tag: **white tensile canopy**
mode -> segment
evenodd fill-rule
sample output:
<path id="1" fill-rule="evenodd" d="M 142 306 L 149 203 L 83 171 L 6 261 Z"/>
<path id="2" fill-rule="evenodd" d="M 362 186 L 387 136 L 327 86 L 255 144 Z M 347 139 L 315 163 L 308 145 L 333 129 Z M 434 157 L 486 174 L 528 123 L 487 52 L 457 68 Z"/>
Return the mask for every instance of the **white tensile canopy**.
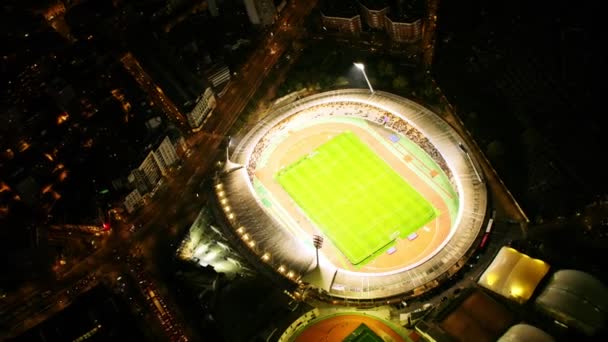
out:
<path id="1" fill-rule="evenodd" d="M 505 297 L 520 303 L 526 302 L 532 295 L 536 287 L 549 270 L 549 265 L 541 260 L 532 258 L 510 247 L 502 247 L 490 265 L 481 276 L 478 282 L 479 285 Z"/>
<path id="2" fill-rule="evenodd" d="M 552 336 L 548 334 L 544 331 L 531 325 L 521 323 L 513 326 L 508 329 L 496 342 L 554 342 L 555 340 Z"/>
<path id="3" fill-rule="evenodd" d="M 581 271 L 573 270 L 560 270 L 553 275 L 548 284 L 537 298 L 535 303 L 540 309 L 561 322 L 573 327 L 588 335 L 593 335 L 604 326 L 608 318 L 608 288 L 597 279 L 591 275 Z"/>

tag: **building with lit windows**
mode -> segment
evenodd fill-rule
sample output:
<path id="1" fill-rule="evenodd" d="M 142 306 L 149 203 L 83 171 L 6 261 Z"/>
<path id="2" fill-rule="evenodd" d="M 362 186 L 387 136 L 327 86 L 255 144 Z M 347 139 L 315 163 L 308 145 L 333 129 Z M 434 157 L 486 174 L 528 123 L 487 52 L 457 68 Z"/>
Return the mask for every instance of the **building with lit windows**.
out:
<path id="1" fill-rule="evenodd" d="M 412 1 L 406 4 L 399 0 L 394 6 L 389 6 L 389 1 L 375 0 L 361 0 L 356 7 L 352 3 L 346 4 L 341 4 L 329 1 L 324 2 L 321 7 L 321 23 L 324 31 L 354 34 L 358 34 L 362 32 L 362 24 L 368 29 L 374 31 L 385 31 L 392 41 L 399 43 L 403 42 L 408 43 L 419 41 L 422 36 L 423 28 L 424 4 L 420 1 Z"/>
<path id="2" fill-rule="evenodd" d="M 141 195 L 137 189 L 135 189 L 129 193 L 125 198 L 124 202 L 124 206 L 128 213 L 131 213 L 141 206 L 143 203 L 143 199 Z"/>
<path id="3" fill-rule="evenodd" d="M 175 148 L 173 144 L 167 135 L 156 150 L 154 154 L 162 174 L 166 176 L 167 169 L 176 163 L 179 159 Z"/>
<path id="4" fill-rule="evenodd" d="M 132 191 L 127 194 L 123 203 L 129 214 L 144 202 L 142 197 L 154 189 L 159 183 L 162 177 L 167 175 L 170 167 L 176 164 L 180 159 L 178 155 L 174 144 L 169 136 L 164 137 L 156 149 L 151 149 L 155 144 L 148 145 L 148 151 L 146 156 L 139 166 L 131 171 L 127 177 L 128 187 Z M 178 146 L 184 142 L 180 135 L 176 141 Z"/>
<path id="5" fill-rule="evenodd" d="M 207 119 L 211 116 L 213 111 L 216 106 L 216 101 L 214 93 L 211 87 L 207 87 L 201 95 L 196 99 L 196 103 L 192 110 L 187 113 L 188 121 L 193 130 L 198 130 L 205 121 Z"/>
<path id="6" fill-rule="evenodd" d="M 148 192 L 151 188 L 151 184 L 147 180 L 144 173 L 139 169 L 135 169 L 130 172 L 127 178 L 128 181 L 132 188 L 133 188 L 144 194 Z"/>
<path id="7" fill-rule="evenodd" d="M 162 176 L 162 172 L 156 157 L 154 151 L 150 151 L 147 156 L 143 161 L 138 168 L 141 172 L 142 171 L 145 178 L 148 184 L 155 186 Z"/>
<path id="8" fill-rule="evenodd" d="M 389 14 L 386 18 L 385 23 L 385 29 L 388 34 L 392 40 L 399 42 L 413 42 L 418 40 L 421 38 L 422 30 L 422 19 L 418 18 L 412 19 L 405 18 L 394 15 Z"/>
<path id="9" fill-rule="evenodd" d="M 326 2 L 322 8 L 321 13 L 321 17 L 323 28 L 324 30 L 329 31 L 358 35 L 362 29 L 361 17 L 356 8 L 351 4 L 346 5 L 339 3 Z"/>
<path id="10" fill-rule="evenodd" d="M 360 1 L 360 8 L 364 21 L 371 29 L 378 30 L 384 30 L 385 26 L 386 16 L 389 11 L 389 7 L 385 1 Z"/>

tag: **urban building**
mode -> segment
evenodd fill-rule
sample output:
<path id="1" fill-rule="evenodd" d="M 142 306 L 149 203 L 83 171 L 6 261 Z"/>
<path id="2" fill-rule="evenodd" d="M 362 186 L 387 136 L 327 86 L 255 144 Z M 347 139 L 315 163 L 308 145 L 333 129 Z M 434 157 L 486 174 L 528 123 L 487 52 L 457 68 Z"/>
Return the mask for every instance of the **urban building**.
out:
<path id="1" fill-rule="evenodd" d="M 156 185 L 162 176 L 161 165 L 159 165 L 158 158 L 154 151 L 150 151 L 146 157 L 142 162 L 138 168 L 143 174 L 148 184 L 152 186 Z"/>
<path id="2" fill-rule="evenodd" d="M 227 65 L 221 63 L 213 66 L 208 70 L 207 75 L 207 79 L 213 88 L 217 90 L 230 81 L 231 77 L 230 71 Z"/>
<path id="3" fill-rule="evenodd" d="M 268 26 L 274 23 L 277 11 L 273 1 L 271 0 L 244 0 L 245 7 L 249 18 L 251 23 L 255 25 Z"/>
<path id="4" fill-rule="evenodd" d="M 124 202 L 124 206 L 127 211 L 129 214 L 136 210 L 138 208 L 143 204 L 143 198 L 137 189 L 134 189 L 126 196 Z"/>
<path id="5" fill-rule="evenodd" d="M 156 149 L 151 149 L 153 144 L 148 145 L 148 152 L 145 158 L 138 167 L 132 170 L 127 177 L 128 182 L 132 190 L 125 198 L 123 203 L 128 212 L 130 213 L 143 203 L 143 197 L 157 186 L 162 177 L 167 175 L 170 167 L 176 164 L 180 159 L 176 151 L 175 144 L 181 149 L 184 149 L 185 142 L 182 136 L 174 134 L 176 140 L 174 144 L 168 134 L 164 137 Z"/>
<path id="6" fill-rule="evenodd" d="M 362 25 L 373 31 L 384 31 L 390 37 L 391 41 L 399 43 L 409 43 L 418 41 L 421 39 L 423 31 L 423 23 L 422 19 L 424 10 L 424 4 L 420 1 L 413 1 L 407 5 L 400 1 L 395 4 L 388 1 L 376 0 L 368 0 L 366 1 L 360 1 L 356 7 L 352 3 L 346 4 L 337 3 L 329 1 L 324 2 L 321 7 L 321 23 L 324 31 L 354 34 L 359 34 L 362 30 Z M 392 4 L 395 6 L 388 6 Z"/>
<path id="7" fill-rule="evenodd" d="M 422 18 L 414 19 L 410 22 L 404 21 L 398 17 L 390 14 L 386 17 L 385 24 L 385 29 L 388 34 L 393 41 L 402 42 L 412 42 L 416 41 L 420 39 L 422 34 Z"/>
<path id="8" fill-rule="evenodd" d="M 385 26 L 386 16 L 389 11 L 389 7 L 385 1 L 374 1 L 369 0 L 365 1 L 361 1 L 360 4 L 361 13 L 364 21 L 368 27 L 374 30 L 384 30 Z"/>
<path id="9" fill-rule="evenodd" d="M 129 183 L 133 188 L 138 190 L 141 193 L 147 193 L 151 188 L 151 184 L 149 184 L 146 178 L 144 173 L 139 169 L 135 169 L 130 172 L 130 173 L 127 178 L 127 179 Z"/>
<path id="10" fill-rule="evenodd" d="M 189 123 L 193 130 L 198 131 L 207 118 L 208 119 L 210 117 L 213 111 L 216 106 L 216 101 L 214 93 L 211 87 L 207 87 L 203 93 L 196 99 L 196 104 L 192 110 L 188 112 L 187 117 Z"/>
<path id="11" fill-rule="evenodd" d="M 361 17 L 353 3 L 345 4 L 334 2 L 326 2 L 322 8 L 321 13 L 321 20 L 324 30 L 332 32 L 347 33 L 345 34 L 357 35 L 361 33 L 362 27 Z"/>

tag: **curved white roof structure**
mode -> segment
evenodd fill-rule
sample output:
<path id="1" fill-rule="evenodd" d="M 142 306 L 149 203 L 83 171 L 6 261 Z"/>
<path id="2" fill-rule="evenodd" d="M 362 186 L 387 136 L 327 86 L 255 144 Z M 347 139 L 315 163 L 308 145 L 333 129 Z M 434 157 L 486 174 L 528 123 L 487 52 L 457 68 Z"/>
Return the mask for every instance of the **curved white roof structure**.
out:
<path id="1" fill-rule="evenodd" d="M 464 263 L 463 258 L 477 237 L 484 222 L 487 206 L 487 191 L 478 166 L 468 153 L 469 149 L 455 130 L 437 115 L 417 103 L 389 93 L 378 91 L 373 94 L 361 89 L 349 89 L 322 93 L 308 97 L 274 110 L 255 126 L 239 141 L 233 142 L 233 152 L 215 183 L 216 198 L 236 238 L 260 261 L 288 279 L 305 281 L 331 297 L 361 300 L 387 298 L 410 292 L 434 280 L 457 264 L 459 269 Z M 325 116 L 350 115 L 376 122 L 382 121 L 381 113 L 389 113 L 412 126 L 430 142 L 438 152 L 445 171 L 451 178 L 458 196 L 458 212 L 454 217 L 449 236 L 440 247 L 423 260 L 410 267 L 383 273 L 366 273 L 343 269 L 323 259 L 317 269 L 314 249 L 296 237 L 279 220 L 266 210 L 256 194 L 250 176 L 251 169 L 255 163 L 252 157 L 262 154 L 259 147 L 269 134 L 280 134 L 283 126 L 314 121 Z M 338 110 L 341 104 L 374 109 L 345 114 Z M 316 110 L 323 105 L 324 111 Z M 330 109 L 335 104 L 335 110 Z"/>
<path id="2" fill-rule="evenodd" d="M 555 340 L 553 337 L 542 330 L 533 326 L 526 324 L 521 323 L 513 326 L 508 329 L 498 340 L 498 342 L 554 342 Z"/>
<path id="3" fill-rule="evenodd" d="M 568 325 L 575 327 L 588 335 L 592 335 L 604 327 L 608 318 L 608 288 L 597 279 L 591 275 L 581 271 L 573 270 L 560 270 L 554 274 L 535 302 L 537 306 L 558 320 Z"/>

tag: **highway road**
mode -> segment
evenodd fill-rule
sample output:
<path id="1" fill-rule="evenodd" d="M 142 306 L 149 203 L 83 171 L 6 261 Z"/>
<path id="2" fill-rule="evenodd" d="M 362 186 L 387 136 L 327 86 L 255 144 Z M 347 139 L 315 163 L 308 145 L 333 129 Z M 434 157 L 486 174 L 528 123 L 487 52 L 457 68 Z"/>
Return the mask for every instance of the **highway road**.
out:
<path id="1" fill-rule="evenodd" d="M 106 238 L 104 245 L 85 259 L 75 265 L 52 285 L 46 284 L 28 284 L 15 293 L 9 295 L 0 302 L 0 338 L 9 337 L 18 335 L 66 307 L 78 295 L 96 284 L 107 274 L 115 274 L 115 270 L 124 268 L 125 257 L 135 250 L 145 249 L 153 244 L 162 243 L 169 236 L 178 234 L 179 230 L 187 228 L 194 220 L 203 203 L 204 196 L 197 196 L 198 186 L 210 172 L 224 138 L 258 88 L 292 42 L 302 35 L 302 23 L 318 1 L 308 1 L 294 2 L 285 8 L 277 22 L 230 83 L 224 96 L 218 99 L 218 105 L 209 121 L 201 131 L 188 138 L 188 142 L 194 142 L 193 153 L 183 162 L 183 166 L 167 179 L 166 183 L 162 186 L 149 203 L 127 222 L 120 223 L 114 227 L 111 235 Z M 138 228 L 133 232 L 128 231 L 131 224 Z M 144 260 L 149 264 L 153 264 L 152 260 Z"/>

